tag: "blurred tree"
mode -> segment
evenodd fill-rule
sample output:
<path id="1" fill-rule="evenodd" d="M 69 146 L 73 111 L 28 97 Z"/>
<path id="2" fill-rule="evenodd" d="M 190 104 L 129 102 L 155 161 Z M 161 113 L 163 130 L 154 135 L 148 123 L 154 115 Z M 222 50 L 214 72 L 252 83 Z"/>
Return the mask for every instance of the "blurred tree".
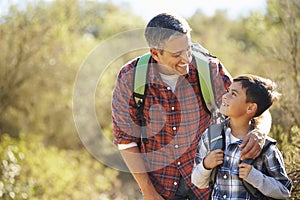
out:
<path id="1" fill-rule="evenodd" d="M 226 67 L 233 77 L 242 73 L 259 73 L 257 67 L 262 61 L 262 57 L 257 52 L 256 47 L 251 39 L 245 27 L 247 19 L 242 18 L 235 20 L 229 20 L 225 11 L 219 10 L 221 11 L 217 11 L 213 17 L 208 17 L 204 15 L 200 12 L 196 12 L 189 20 L 192 30 L 193 39 L 201 44 L 206 48 L 214 55 L 218 57 Z"/>
<path id="2" fill-rule="evenodd" d="M 38 178 L 47 169 L 52 172 L 44 175 L 44 179 L 35 184 L 36 195 L 47 193 L 45 198 L 52 197 L 51 191 L 46 191 L 45 185 L 56 183 L 60 185 L 69 185 L 65 194 L 60 194 L 62 199 L 81 188 L 80 192 L 88 193 L 92 190 L 102 191 L 102 189 L 91 188 L 82 186 L 91 184 L 94 180 L 86 171 L 91 171 L 98 175 L 103 173 L 105 177 L 96 176 L 96 181 L 103 180 L 111 175 L 109 169 L 99 168 L 90 160 L 81 170 L 77 166 L 86 161 L 86 156 L 81 157 L 80 152 L 66 151 L 59 148 L 82 148 L 81 143 L 76 135 L 72 113 L 72 98 L 75 80 L 80 67 L 92 50 L 98 44 L 119 33 L 136 28 L 142 28 L 146 25 L 142 19 L 131 14 L 128 7 L 119 8 L 109 3 L 100 3 L 96 1 L 80 0 L 57 0 L 55 1 L 30 1 L 23 10 L 11 5 L 9 14 L 0 16 L 0 91 L 0 134 L 8 133 L 12 136 L 19 136 L 20 131 L 40 136 L 45 144 L 57 146 L 49 148 L 38 142 L 32 142 L 32 146 L 24 145 L 31 143 L 31 139 L 26 139 L 22 136 L 19 141 L 13 143 L 26 155 L 25 160 L 17 160 L 16 166 L 23 163 L 27 175 L 21 175 L 18 171 L 14 171 L 16 176 L 25 176 L 21 183 L 19 178 L 13 188 L 20 188 L 22 184 L 33 184 L 25 181 L 28 174 Z M 269 77 L 278 82 L 283 94 L 282 100 L 271 109 L 273 120 L 272 136 L 275 136 L 287 162 L 287 170 L 293 178 L 294 182 L 299 184 L 299 177 L 297 178 L 299 163 L 297 156 L 299 151 L 299 81 L 299 14 L 300 9 L 298 0 L 268 0 L 268 11 L 266 15 L 259 13 L 253 13 L 250 17 L 233 20 L 229 20 L 225 11 L 219 11 L 212 17 L 208 17 L 198 11 L 188 20 L 193 30 L 192 34 L 194 42 L 198 42 L 211 51 L 212 54 L 217 55 L 233 76 L 243 73 L 253 73 Z M 142 52 L 129 52 L 111 61 L 110 66 L 102 66 L 103 58 L 94 59 L 93 68 L 85 74 L 85 81 L 90 82 L 92 77 L 99 72 L 99 67 L 107 67 L 99 77 L 98 86 L 95 90 L 95 105 L 91 105 L 96 110 L 103 133 L 111 142 L 111 91 L 120 66 Z M 2 139 L 0 147 L 1 159 L 9 161 L 13 153 L 17 157 L 19 152 L 13 147 L 8 147 L 4 145 L 3 141 L 10 145 L 13 140 L 6 140 Z M 60 171 L 54 176 L 55 180 L 50 183 L 46 181 L 58 170 L 56 163 L 60 166 L 67 169 L 66 175 Z M 75 174 L 88 177 L 76 187 L 72 180 L 79 177 Z M 64 192 L 54 186 L 56 194 Z M 118 48 L 127 44 L 116 43 Z M 107 55 L 111 54 L 111 48 L 107 48 Z M 41 156 L 46 158 L 39 163 Z M 101 150 L 110 151 L 103 146 Z M 109 198 L 105 192 L 103 198 Z M 42 166 L 45 162 L 50 167 Z M 6 167 L 5 161 L 1 166 Z M 80 100 L 84 103 L 84 96 Z M 85 198 L 77 193 L 78 197 Z M 112 180 L 117 176 L 112 175 Z M 98 127 L 90 127 L 91 130 Z M 299 190 L 295 189 L 294 194 Z M 89 121 L 88 117 L 84 120 Z"/>
<path id="3" fill-rule="evenodd" d="M 269 71 L 275 71 L 274 69 L 276 66 L 276 79 L 279 80 L 279 85 L 283 95 L 280 101 L 280 105 L 273 110 L 273 113 L 279 117 L 273 118 L 274 129 L 273 127 L 272 135 L 278 141 L 283 153 L 289 174 L 293 181 L 292 199 L 299 199 L 300 185 L 299 169 L 300 165 L 300 160 L 298 153 L 300 150 L 299 142 L 300 130 L 300 120 L 299 116 L 300 108 L 299 101 L 300 103 L 300 1 L 296 0 L 268 0 L 268 12 L 266 16 L 265 23 L 268 31 L 266 33 L 266 38 L 270 38 L 262 52 L 270 59 L 271 66 L 269 66 Z"/>
<path id="4" fill-rule="evenodd" d="M 289 130 L 293 125 L 300 125 L 300 117 L 299 119 L 300 105 L 296 102 L 300 102 L 300 2 L 296 0 L 286 0 L 282 1 L 276 0 L 268 0 L 268 12 L 266 16 L 266 24 L 269 30 L 268 34 L 272 41 L 266 48 L 266 54 L 278 63 L 278 77 L 280 81 L 280 86 L 283 93 L 280 106 L 283 112 L 286 117 L 275 122 L 282 124 L 285 130 Z"/>
<path id="5" fill-rule="evenodd" d="M 21 10 L 14 6 L 10 6 L 10 11 L 6 16 L 1 16 L 0 33 L 0 49 L 4 51 L 0 55 L 0 113 L 0 133 L 7 132 L 16 137 L 20 131 L 44 134 L 46 142 L 55 144 L 62 147 L 79 147 L 80 143 L 77 137 L 69 137 L 76 133 L 72 115 L 72 93 L 77 71 L 84 59 L 97 44 L 102 39 L 132 27 L 141 27 L 143 20 L 130 14 L 127 10 L 123 10 L 109 3 L 102 3 L 91 1 L 63 0 L 47 2 L 40 1 L 28 3 L 26 8 Z"/>

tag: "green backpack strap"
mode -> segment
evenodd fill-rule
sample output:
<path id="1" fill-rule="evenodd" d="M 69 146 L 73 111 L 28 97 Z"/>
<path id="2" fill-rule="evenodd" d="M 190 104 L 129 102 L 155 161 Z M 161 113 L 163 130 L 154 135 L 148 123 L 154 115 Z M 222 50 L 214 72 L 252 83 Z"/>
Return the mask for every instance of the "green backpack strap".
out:
<path id="1" fill-rule="evenodd" d="M 216 106 L 214 93 L 212 85 L 210 68 L 208 59 L 207 61 L 199 57 L 195 56 L 196 63 L 198 72 L 198 76 L 200 84 L 202 95 L 207 108 L 211 113 L 214 109 L 216 109 Z"/>
<path id="2" fill-rule="evenodd" d="M 209 112 L 210 111 L 213 115 L 218 109 L 216 104 L 215 97 L 213 87 L 213 83 L 211 79 L 211 74 L 209 62 L 209 56 L 201 52 L 193 51 L 193 55 L 195 59 L 196 63 L 201 90 L 204 101 Z M 137 63 L 135 71 L 134 84 L 134 95 L 136 103 L 145 101 L 144 100 L 144 96 L 145 92 L 148 67 L 148 65 L 151 55 L 150 53 L 146 53 L 140 57 Z M 200 44 L 196 44 L 192 47 L 196 47 L 194 46 Z"/>
<path id="3" fill-rule="evenodd" d="M 145 119 L 143 111 L 144 107 L 144 101 L 145 97 L 146 83 L 148 71 L 148 64 L 150 60 L 151 56 L 151 54 L 150 53 L 146 53 L 139 58 L 136 65 L 134 77 L 134 86 L 133 84 L 134 90 L 133 95 L 136 103 L 137 109 L 137 116 L 140 117 L 141 121 L 141 141 L 143 145 L 147 144 L 148 142 L 146 131 L 146 119 Z"/>
<path id="4" fill-rule="evenodd" d="M 147 76 L 148 68 L 148 64 L 151 57 L 151 55 L 150 53 L 146 53 L 140 57 L 138 61 L 135 69 L 134 82 L 134 93 L 133 93 L 135 101 L 138 106 L 142 106 L 143 102 L 144 104 L 144 100 L 146 85 Z"/>
<path id="5" fill-rule="evenodd" d="M 218 117 L 218 108 L 216 103 L 214 90 L 213 87 L 213 83 L 211 73 L 210 64 L 209 58 L 212 57 L 207 50 L 203 48 L 200 44 L 193 44 L 192 47 L 192 52 L 193 56 L 195 59 L 198 73 L 198 77 L 200 84 L 202 96 L 205 103 L 207 109 L 212 115 L 212 121 L 216 121 Z"/>
<path id="6" fill-rule="evenodd" d="M 203 47 L 198 44 L 193 44 L 192 48 L 193 56 L 195 59 L 198 73 L 199 83 L 204 101 L 205 104 L 208 110 L 212 115 L 212 122 L 216 120 L 218 116 L 218 110 L 217 106 L 215 102 L 215 97 L 213 87 L 213 83 L 211 79 L 211 74 L 209 62 L 209 54 L 203 51 Z M 148 65 L 151 57 L 151 53 L 146 53 L 139 58 L 136 65 L 134 79 L 134 83 L 133 85 L 134 89 L 133 93 L 134 99 L 136 103 L 139 114 L 143 117 L 144 100 L 145 98 L 146 84 L 148 69 Z M 145 128 L 145 121 L 144 118 L 142 124 L 144 130 Z M 142 133 L 143 137 L 146 137 L 144 133 Z M 196 51 L 194 50 L 196 46 Z"/>

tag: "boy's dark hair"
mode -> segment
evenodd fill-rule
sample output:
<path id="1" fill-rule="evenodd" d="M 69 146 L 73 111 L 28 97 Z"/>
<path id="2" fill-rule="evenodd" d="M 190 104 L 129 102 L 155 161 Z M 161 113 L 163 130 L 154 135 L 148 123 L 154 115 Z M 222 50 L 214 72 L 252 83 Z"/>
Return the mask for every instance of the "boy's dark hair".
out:
<path id="1" fill-rule="evenodd" d="M 233 79 L 233 82 L 239 82 L 242 84 L 242 88 L 246 89 L 246 102 L 256 103 L 257 105 L 257 110 L 254 116 L 255 117 L 259 116 L 260 115 L 272 105 L 274 101 L 278 100 L 280 96 L 280 94 L 277 90 L 276 92 L 277 86 L 274 82 L 269 79 L 264 78 L 262 77 L 249 74 L 244 74 L 246 75 L 241 75 Z"/>
<path id="2" fill-rule="evenodd" d="M 146 27 L 145 32 L 145 37 L 148 43 L 149 47 L 154 48 L 156 48 L 162 50 L 163 48 L 164 43 L 170 39 L 174 36 L 182 34 L 187 34 L 190 38 L 190 33 L 191 29 L 187 21 L 179 16 L 173 15 L 175 14 L 165 13 L 161 13 L 150 20 Z"/>

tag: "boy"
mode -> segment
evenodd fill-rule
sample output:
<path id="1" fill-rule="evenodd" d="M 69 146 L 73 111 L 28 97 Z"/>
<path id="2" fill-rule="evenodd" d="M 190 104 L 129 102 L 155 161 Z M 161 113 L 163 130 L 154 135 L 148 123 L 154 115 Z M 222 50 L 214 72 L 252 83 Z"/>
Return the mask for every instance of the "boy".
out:
<path id="1" fill-rule="evenodd" d="M 223 95 L 220 110 L 221 114 L 227 116 L 225 124 L 225 150 L 218 149 L 211 151 L 207 148 L 209 144 L 207 129 L 202 136 L 197 149 L 194 167 L 191 178 L 193 184 L 200 188 L 205 188 L 209 187 L 212 169 L 218 166 L 218 170 L 216 176 L 211 197 L 213 199 L 250 199 L 251 195 L 244 186 L 243 181 L 244 181 L 258 189 L 264 195 L 272 198 L 281 199 L 290 197 L 291 182 L 286 173 L 282 156 L 280 152 L 274 144 L 267 148 L 266 151 L 259 156 L 252 165 L 241 162 L 240 157 L 241 150 L 239 146 L 248 133 L 253 129 L 252 121 L 254 117 L 258 116 L 271 106 L 274 101 L 279 97 L 279 93 L 275 91 L 276 84 L 269 80 L 258 76 L 250 75 L 242 75 L 234 79 L 227 92 Z"/>

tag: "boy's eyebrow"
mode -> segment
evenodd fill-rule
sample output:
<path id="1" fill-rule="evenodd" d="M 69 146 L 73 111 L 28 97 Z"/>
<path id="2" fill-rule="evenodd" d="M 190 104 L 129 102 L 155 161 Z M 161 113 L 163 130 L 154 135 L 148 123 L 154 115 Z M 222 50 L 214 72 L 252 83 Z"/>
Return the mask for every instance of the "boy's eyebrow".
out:
<path id="1" fill-rule="evenodd" d="M 229 91 L 230 89 L 232 93 L 233 92 L 239 93 L 239 91 L 238 90 L 229 88 Z"/>

